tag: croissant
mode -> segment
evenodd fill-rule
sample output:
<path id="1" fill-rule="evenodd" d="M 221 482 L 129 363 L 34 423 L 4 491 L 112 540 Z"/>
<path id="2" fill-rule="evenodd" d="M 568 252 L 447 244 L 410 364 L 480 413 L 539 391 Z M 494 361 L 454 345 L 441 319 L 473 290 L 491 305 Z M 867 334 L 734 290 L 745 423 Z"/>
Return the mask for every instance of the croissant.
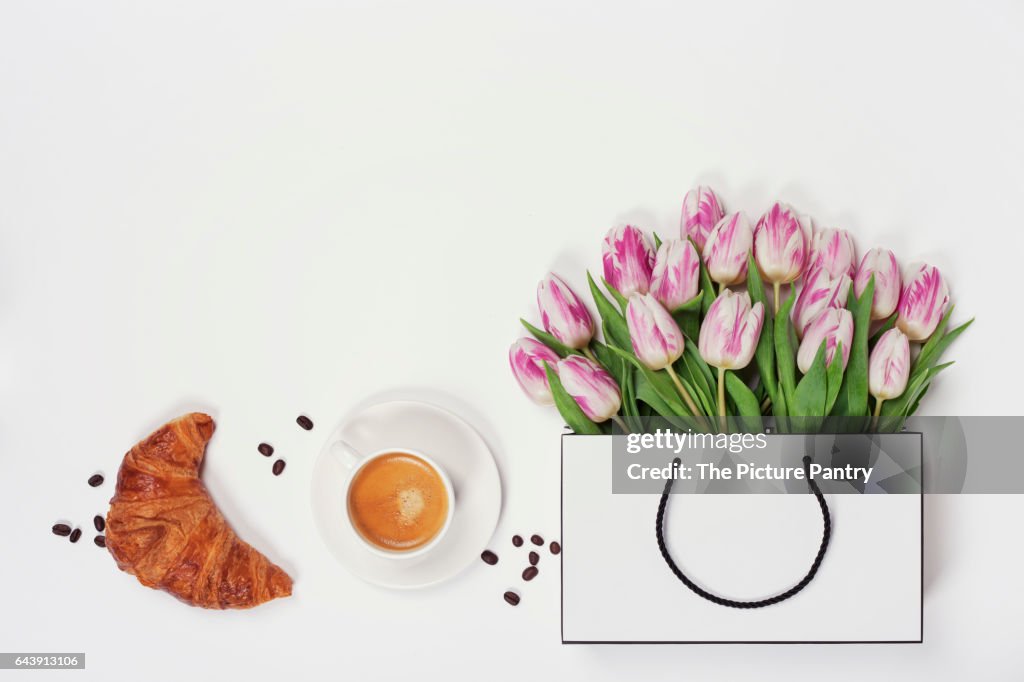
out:
<path id="1" fill-rule="evenodd" d="M 134 575 L 143 585 L 168 592 L 187 604 L 213 609 L 250 608 L 275 598 L 291 595 L 292 581 L 288 574 L 238 537 L 230 528 L 198 476 L 206 445 L 215 429 L 214 421 L 207 414 L 193 413 L 169 422 L 132 448 L 123 458 L 106 521 L 106 545 L 121 570 Z"/>

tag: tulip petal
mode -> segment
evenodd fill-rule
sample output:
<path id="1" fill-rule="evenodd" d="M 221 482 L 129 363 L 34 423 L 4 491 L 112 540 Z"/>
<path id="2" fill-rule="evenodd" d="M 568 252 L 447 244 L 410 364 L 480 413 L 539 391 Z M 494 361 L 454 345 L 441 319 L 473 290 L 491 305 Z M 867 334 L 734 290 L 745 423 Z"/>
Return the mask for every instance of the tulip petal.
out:
<path id="1" fill-rule="evenodd" d="M 712 280 L 726 286 L 741 283 L 746 279 L 747 256 L 752 247 L 753 233 L 749 221 L 743 213 L 733 213 L 722 219 L 711 232 L 703 249 L 703 256 L 708 273 Z"/>
<path id="2" fill-rule="evenodd" d="M 698 249 L 703 249 L 711 231 L 724 216 L 722 205 L 714 191 L 708 186 L 698 186 L 687 193 L 683 201 L 680 229 L 680 236 L 682 240 L 692 239 Z"/>
<path id="3" fill-rule="evenodd" d="M 654 263 L 654 254 L 643 232 L 634 226 L 629 225 L 613 229 L 608 232 L 604 241 L 602 258 L 605 280 L 627 298 L 634 293 L 645 293 L 649 291 Z"/>
<path id="4" fill-rule="evenodd" d="M 682 355 L 684 348 L 684 338 L 676 322 L 664 307 L 650 294 L 633 294 L 629 299 L 626 314 L 627 323 L 634 353 L 644 365 L 653 370 L 660 370 L 672 364 Z"/>
<path id="5" fill-rule="evenodd" d="M 584 349 L 594 336 L 594 322 L 584 303 L 563 280 L 552 272 L 539 283 L 537 291 L 537 304 L 544 328 L 562 343 L 573 349 Z"/>
<path id="6" fill-rule="evenodd" d="M 948 288 L 939 270 L 933 266 L 923 264 L 918 267 L 909 281 L 904 284 L 898 307 L 897 327 L 906 334 L 910 341 L 922 341 L 931 336 L 949 306 L 949 295 Z"/>
<path id="7" fill-rule="evenodd" d="M 777 201 L 759 220 L 754 231 L 753 242 L 754 256 L 764 280 L 773 283 L 788 283 L 797 279 L 803 270 L 807 255 L 806 236 L 799 218 L 792 208 Z"/>
<path id="8" fill-rule="evenodd" d="M 587 417 L 596 423 L 606 421 L 618 412 L 621 406 L 621 395 L 618 385 L 604 368 L 587 358 L 574 354 L 558 362 L 558 375 L 565 390 L 576 402 Z"/>

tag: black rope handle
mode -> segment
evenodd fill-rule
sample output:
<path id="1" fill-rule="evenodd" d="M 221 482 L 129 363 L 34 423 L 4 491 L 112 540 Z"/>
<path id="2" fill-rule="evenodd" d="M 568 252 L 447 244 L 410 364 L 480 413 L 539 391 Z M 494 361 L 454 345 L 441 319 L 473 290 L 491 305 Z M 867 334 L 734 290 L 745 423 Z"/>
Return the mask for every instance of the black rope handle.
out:
<path id="1" fill-rule="evenodd" d="M 663 529 L 665 512 L 673 484 L 673 479 L 668 478 L 659 503 L 656 520 L 656 535 L 659 549 L 668 566 L 677 578 L 687 587 L 699 596 L 718 605 L 741 609 L 761 608 L 779 603 L 794 596 L 806 587 L 816 575 L 829 545 L 831 533 L 831 519 L 829 509 L 817 483 L 811 478 L 810 471 L 811 457 L 803 456 L 804 468 L 810 490 L 815 495 L 823 516 L 823 531 L 821 543 L 816 556 L 807 574 L 794 586 L 782 593 L 762 600 L 750 601 L 738 601 L 724 598 L 713 594 L 703 589 L 693 582 L 676 564 L 669 553 L 664 538 Z M 677 458 L 673 461 L 674 469 L 681 464 L 681 460 Z"/>

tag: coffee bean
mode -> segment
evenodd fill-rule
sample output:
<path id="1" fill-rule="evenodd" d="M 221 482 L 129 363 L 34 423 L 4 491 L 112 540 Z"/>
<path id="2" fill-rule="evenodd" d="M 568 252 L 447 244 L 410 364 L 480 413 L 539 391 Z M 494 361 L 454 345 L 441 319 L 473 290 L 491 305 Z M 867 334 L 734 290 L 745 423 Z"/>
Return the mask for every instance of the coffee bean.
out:
<path id="1" fill-rule="evenodd" d="M 69 525 L 61 523 L 59 523 L 52 526 L 52 532 L 56 535 L 65 537 L 71 534 L 71 529 Z"/>
<path id="2" fill-rule="evenodd" d="M 521 547 L 524 543 L 523 538 L 519 535 L 513 535 L 512 542 L 515 547 Z"/>
<path id="3" fill-rule="evenodd" d="M 549 548 L 551 553 L 554 555 L 560 554 L 561 548 L 560 544 L 556 541 L 552 541 Z"/>
<path id="4" fill-rule="evenodd" d="M 304 415 L 300 415 L 296 420 L 297 424 L 302 428 L 307 431 L 312 430 L 314 425 L 311 419 L 310 419 Z"/>
<path id="5" fill-rule="evenodd" d="M 104 481 L 104 477 L 99 474 L 95 474 L 88 479 L 88 484 L 92 487 L 97 487 L 101 485 Z"/>
<path id="6" fill-rule="evenodd" d="M 274 452 L 274 448 L 270 445 L 266 443 L 260 443 L 257 448 L 259 453 L 264 456 L 268 457 L 272 456 Z"/>
<path id="7" fill-rule="evenodd" d="M 529 562 L 531 566 L 535 566 L 538 564 L 540 556 L 537 552 L 531 551 L 528 556 L 529 556 Z"/>
<path id="8" fill-rule="evenodd" d="M 94 526 L 97 531 L 102 533 L 105 528 L 105 521 L 104 517 L 100 515 L 96 515 L 93 520 Z"/>
<path id="9" fill-rule="evenodd" d="M 272 469 L 273 475 L 278 476 L 284 471 L 286 464 L 284 460 L 279 459 L 274 462 Z"/>
<path id="10" fill-rule="evenodd" d="M 81 529 L 77 528 L 70 533 L 69 539 L 71 543 L 77 543 L 82 534 Z"/>
<path id="11" fill-rule="evenodd" d="M 105 535 L 98 535 L 94 537 L 94 542 L 97 546 L 102 548 L 106 547 Z"/>
<path id="12" fill-rule="evenodd" d="M 539 569 L 535 566 L 529 566 L 523 571 L 522 576 L 523 581 L 530 581 L 536 577 L 539 573 Z"/>
<path id="13" fill-rule="evenodd" d="M 489 550 L 486 550 L 481 553 L 481 559 L 489 565 L 494 565 L 498 563 L 499 559 L 497 555 L 493 552 Z"/>
<path id="14" fill-rule="evenodd" d="M 512 591 L 506 591 L 503 596 L 505 601 L 509 604 L 513 606 L 517 606 L 520 602 L 521 598 L 518 594 Z"/>
<path id="15" fill-rule="evenodd" d="M 531 536 L 531 541 L 534 545 L 541 546 L 545 543 L 543 539 L 539 534 L 535 534 Z"/>

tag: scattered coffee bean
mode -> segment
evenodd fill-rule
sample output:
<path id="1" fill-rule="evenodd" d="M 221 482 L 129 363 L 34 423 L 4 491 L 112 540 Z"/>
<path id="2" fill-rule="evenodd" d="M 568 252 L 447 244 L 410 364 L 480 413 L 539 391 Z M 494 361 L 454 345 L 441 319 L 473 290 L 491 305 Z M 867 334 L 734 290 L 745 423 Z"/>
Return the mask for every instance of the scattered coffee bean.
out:
<path id="1" fill-rule="evenodd" d="M 489 550 L 482 551 L 481 558 L 482 560 L 489 565 L 495 565 L 499 560 L 498 556 L 493 552 Z"/>
<path id="2" fill-rule="evenodd" d="M 100 515 L 96 515 L 93 520 L 94 526 L 97 531 L 102 533 L 105 528 L 105 521 L 104 517 Z"/>
<path id="3" fill-rule="evenodd" d="M 307 431 L 312 430 L 314 425 L 311 419 L 310 419 L 304 415 L 300 415 L 296 420 L 297 424 L 302 428 Z"/>
<path id="4" fill-rule="evenodd" d="M 509 604 L 513 606 L 517 606 L 520 602 L 521 598 L 518 594 L 512 591 L 506 591 L 503 596 L 505 601 Z"/>
<path id="5" fill-rule="evenodd" d="M 71 543 L 77 543 L 82 534 L 81 529 L 77 528 L 70 533 L 69 539 Z"/>
<path id="6" fill-rule="evenodd" d="M 103 535 L 98 535 L 94 537 L 94 543 L 99 547 L 104 548 L 106 547 L 105 536 Z"/>
<path id="7" fill-rule="evenodd" d="M 530 581 L 536 577 L 539 573 L 539 569 L 535 566 L 529 566 L 523 571 L 522 576 L 523 581 Z"/>
<path id="8" fill-rule="evenodd" d="M 52 532 L 56 535 L 64 537 L 70 535 L 71 529 L 69 525 L 61 523 L 59 523 L 52 526 Z"/>
<path id="9" fill-rule="evenodd" d="M 531 536 L 531 541 L 534 545 L 541 546 L 545 543 L 543 539 L 539 534 L 535 534 Z"/>
<path id="10" fill-rule="evenodd" d="M 521 547 L 524 543 L 523 538 L 519 535 L 513 535 L 512 542 L 515 547 Z"/>
<path id="11" fill-rule="evenodd" d="M 264 456 L 268 457 L 272 456 L 274 452 L 274 448 L 270 445 L 266 443 L 260 443 L 257 448 L 259 453 Z"/>
<path id="12" fill-rule="evenodd" d="M 100 474 L 95 474 L 88 479 L 88 484 L 92 487 L 97 487 L 101 485 L 105 481 L 104 477 Z"/>
<path id="13" fill-rule="evenodd" d="M 284 471 L 286 464 L 284 460 L 279 459 L 274 462 L 272 469 L 273 475 L 278 476 Z"/>
<path id="14" fill-rule="evenodd" d="M 560 554 L 561 548 L 560 544 L 556 541 L 552 541 L 549 548 L 551 553 L 554 555 Z"/>
<path id="15" fill-rule="evenodd" d="M 535 566 L 538 564 L 540 556 L 537 552 L 531 551 L 529 554 L 529 562 L 531 566 Z"/>

